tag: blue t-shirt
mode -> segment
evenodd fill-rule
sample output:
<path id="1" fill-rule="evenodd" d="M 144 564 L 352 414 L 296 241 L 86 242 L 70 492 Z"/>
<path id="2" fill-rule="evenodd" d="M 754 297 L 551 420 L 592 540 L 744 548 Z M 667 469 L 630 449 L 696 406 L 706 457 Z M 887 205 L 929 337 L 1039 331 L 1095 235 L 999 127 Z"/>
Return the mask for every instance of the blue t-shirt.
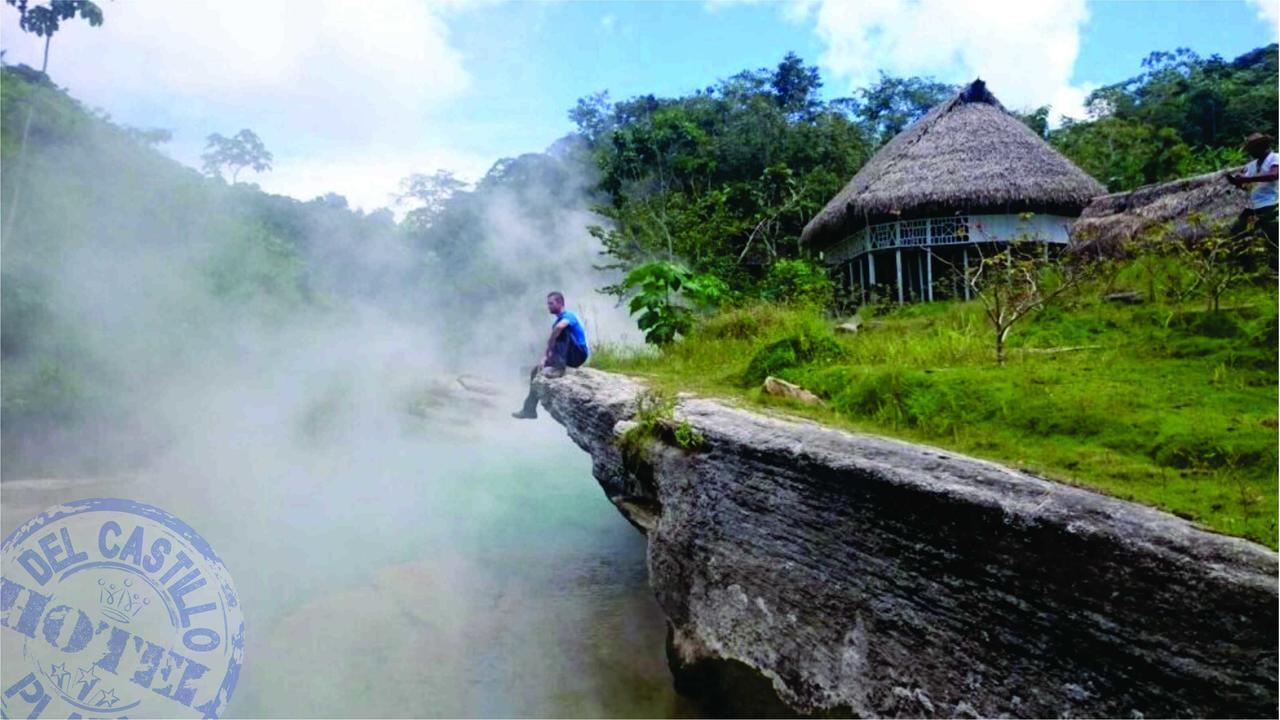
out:
<path id="1" fill-rule="evenodd" d="M 568 325 L 565 329 L 572 341 L 583 349 L 584 353 L 589 355 L 589 349 L 584 328 L 576 314 L 568 310 L 563 310 L 556 318 L 553 326 L 558 324 L 562 321 L 566 321 Z"/>

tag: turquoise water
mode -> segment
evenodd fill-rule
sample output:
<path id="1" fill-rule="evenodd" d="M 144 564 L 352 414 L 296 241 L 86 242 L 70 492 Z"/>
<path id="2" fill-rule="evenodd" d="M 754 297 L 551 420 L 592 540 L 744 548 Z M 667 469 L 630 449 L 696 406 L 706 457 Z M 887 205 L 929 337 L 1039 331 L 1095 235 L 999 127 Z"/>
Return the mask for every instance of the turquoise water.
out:
<path id="1" fill-rule="evenodd" d="M 4 483 L 6 528 L 57 501 L 115 494 L 160 506 L 186 520 L 209 540 L 233 574 L 244 607 L 247 647 L 244 667 L 227 715 L 251 717 L 420 716 L 690 716 L 697 711 L 673 693 L 663 648 L 665 623 L 646 582 L 643 538 L 616 513 L 590 474 L 590 461 L 549 418 L 528 424 L 504 419 L 502 408 L 479 412 L 462 428 L 400 418 L 393 423 L 358 422 L 318 439 L 284 441 L 265 427 L 173 448 L 166 461 L 134 478 Z"/>

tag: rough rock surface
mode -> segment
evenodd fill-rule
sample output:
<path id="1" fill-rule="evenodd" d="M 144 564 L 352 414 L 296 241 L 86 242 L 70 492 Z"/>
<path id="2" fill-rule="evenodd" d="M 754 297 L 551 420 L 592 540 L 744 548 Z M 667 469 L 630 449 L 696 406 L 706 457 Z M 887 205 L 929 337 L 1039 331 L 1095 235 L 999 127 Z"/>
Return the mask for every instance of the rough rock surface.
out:
<path id="1" fill-rule="evenodd" d="M 538 383 L 543 404 L 593 460 L 595 476 L 618 508 L 647 533 L 650 581 L 669 622 L 669 656 L 678 689 L 704 698 L 716 711 L 751 715 L 960 716 L 1277 716 L 1277 555 L 1255 544 L 1206 532 L 1175 516 L 937 449 L 771 417 L 684 395 L 674 415 L 697 429 L 707 442 L 693 452 L 654 439 L 640 456 L 621 453 L 614 440 L 629 424 L 641 384 L 621 376 L 584 369 Z"/>

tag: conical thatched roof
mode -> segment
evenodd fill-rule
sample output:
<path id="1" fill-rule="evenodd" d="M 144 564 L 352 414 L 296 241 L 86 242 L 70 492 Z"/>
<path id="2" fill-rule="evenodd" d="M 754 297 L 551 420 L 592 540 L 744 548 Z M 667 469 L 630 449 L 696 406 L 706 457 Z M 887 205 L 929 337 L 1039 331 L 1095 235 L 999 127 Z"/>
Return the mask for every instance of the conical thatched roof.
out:
<path id="1" fill-rule="evenodd" d="M 1055 210 L 1064 214 L 1076 215 L 1093 197 L 1105 193 L 1104 187 L 1052 148 L 1000 104 L 980 80 L 976 80 L 947 101 L 939 105 L 888 142 L 808 224 L 801 235 L 801 243 L 817 248 L 843 237 L 870 222 L 902 215 L 1007 209 L 1011 212 Z"/>

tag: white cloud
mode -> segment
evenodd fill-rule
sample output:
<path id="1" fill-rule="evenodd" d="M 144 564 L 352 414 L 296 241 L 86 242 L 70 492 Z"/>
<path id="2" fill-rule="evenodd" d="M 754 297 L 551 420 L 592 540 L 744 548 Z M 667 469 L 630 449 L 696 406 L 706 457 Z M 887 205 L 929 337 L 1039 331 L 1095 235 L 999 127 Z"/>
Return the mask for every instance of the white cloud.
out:
<path id="1" fill-rule="evenodd" d="M 838 0 L 809 0 L 785 8 L 788 19 L 811 22 L 827 48 L 819 61 L 828 73 L 847 82 L 850 89 L 873 83 L 881 70 L 894 75 L 932 75 L 943 81 L 961 83 L 981 76 L 1007 107 L 1024 109 L 1052 103 L 1054 120 L 1061 114 L 1076 116 L 1083 114 L 1082 100 L 1088 89 L 1072 85 L 1070 79 L 1079 50 L 1081 30 L 1088 16 L 1084 0 L 1044 0 L 1036 2 L 984 2 L 962 3 L 951 0 L 867 0 L 855 3 Z"/>
<path id="2" fill-rule="evenodd" d="M 103 4 L 105 23 L 96 29 L 77 19 L 65 23 L 52 42 L 49 71 L 53 80 L 92 106 L 103 107 L 124 123 L 170 127 L 175 131 L 175 144 L 168 150 L 190 164 L 208 132 L 233 133 L 243 127 L 253 128 L 276 155 L 277 173 L 260 181 L 265 188 L 317 185 L 355 197 L 360 194 L 344 171 L 374 168 L 381 160 L 366 157 L 383 145 L 404 148 L 398 160 L 428 157 L 454 158 L 422 146 L 427 138 L 437 145 L 446 143 L 439 116 L 467 90 L 470 81 L 459 52 L 450 44 L 445 19 L 454 7 L 411 0 L 384 0 L 356 5 L 344 0 L 310 0 L 304 4 L 234 0 L 173 2 L 130 0 Z M 18 30 L 16 11 L 6 6 L 0 12 L 6 63 L 25 62 L 39 68 L 42 42 Z M 398 178 L 378 178 L 376 192 L 386 196 Z M 463 171 L 472 171 L 477 162 L 467 157 Z"/>
<path id="3" fill-rule="evenodd" d="M 1248 4 L 1254 6 L 1257 12 L 1259 19 L 1270 26 L 1273 31 L 1277 31 L 1277 26 L 1280 25 L 1280 0 L 1247 0 Z"/>
<path id="4" fill-rule="evenodd" d="M 323 130 L 347 130 L 347 123 L 360 125 L 404 114 L 419 116 L 457 96 L 469 83 L 459 55 L 448 43 L 446 25 L 428 4 L 412 0 L 382 0 L 357 7 L 340 0 L 313 0 L 304 4 L 269 3 L 246 0 L 220 0 L 216 2 L 127 2 L 105 4 L 105 24 L 95 29 L 78 20 L 69 21 L 53 39 L 50 67 L 54 79 L 80 96 L 101 104 L 121 99 L 152 98 L 163 93 L 172 103 L 192 101 L 211 110 L 239 106 L 295 117 L 310 117 L 311 125 Z M 41 42 L 16 30 L 16 12 L 6 9 L 3 17 L 8 61 L 21 60 L 38 66 Z"/>

